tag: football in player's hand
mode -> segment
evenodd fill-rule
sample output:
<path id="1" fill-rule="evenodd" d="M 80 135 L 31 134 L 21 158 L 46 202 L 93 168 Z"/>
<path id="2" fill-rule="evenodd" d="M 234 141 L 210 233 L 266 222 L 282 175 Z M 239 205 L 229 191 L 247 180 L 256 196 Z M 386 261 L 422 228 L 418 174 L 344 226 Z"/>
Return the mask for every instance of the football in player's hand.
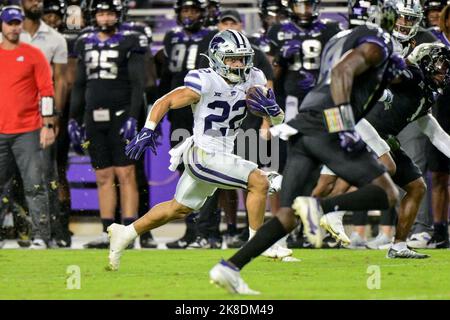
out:
<path id="1" fill-rule="evenodd" d="M 254 115 L 260 117 L 268 117 L 267 113 L 264 109 L 264 105 L 261 105 L 259 97 L 261 94 L 265 96 L 263 97 L 268 97 L 268 88 L 262 85 L 256 85 L 249 88 L 246 93 L 246 103 L 248 111 L 252 113 Z"/>

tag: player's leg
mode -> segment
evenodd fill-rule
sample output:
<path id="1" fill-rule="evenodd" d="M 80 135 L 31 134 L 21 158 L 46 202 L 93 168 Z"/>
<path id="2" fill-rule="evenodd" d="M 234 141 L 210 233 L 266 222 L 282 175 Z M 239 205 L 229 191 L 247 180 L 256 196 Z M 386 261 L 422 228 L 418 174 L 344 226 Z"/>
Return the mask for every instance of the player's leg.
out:
<path id="1" fill-rule="evenodd" d="M 71 209 L 71 200 L 69 183 L 67 178 L 68 156 L 70 145 L 70 141 L 67 129 L 68 115 L 68 109 L 67 106 L 64 110 L 63 115 L 59 120 L 59 133 L 57 137 L 57 153 L 56 157 L 59 183 L 58 184 L 58 197 L 60 205 L 60 215 L 61 237 L 56 239 L 56 244 L 60 247 L 71 247 L 71 233 L 69 229 L 69 220 Z"/>
<path id="2" fill-rule="evenodd" d="M 99 237 L 85 244 L 84 243 L 84 248 L 97 248 L 101 249 L 108 248 L 109 242 L 107 235 L 107 227 L 114 223 L 117 204 L 117 194 L 114 170 L 113 166 L 95 170 L 96 181 L 99 205 L 100 217 L 102 225 L 102 232 Z"/>
<path id="3" fill-rule="evenodd" d="M 320 177 L 311 195 L 311 196 L 316 197 L 325 197 L 329 195 L 333 190 L 338 179 L 337 175 L 325 174 L 321 173 Z"/>
<path id="4" fill-rule="evenodd" d="M 219 195 L 222 190 L 217 189 L 213 195 L 208 198 L 205 203 L 199 211 L 196 220 L 196 239 L 192 243 L 188 245 L 188 248 L 193 249 L 211 248 L 212 249 L 220 249 L 222 242 L 219 229 L 220 225 L 221 211 L 218 207 L 219 199 Z"/>
<path id="5" fill-rule="evenodd" d="M 391 152 L 396 163 L 397 169 L 393 177 L 394 182 L 401 187 L 406 193 L 401 200 L 396 228 L 394 243 L 389 249 L 388 254 L 388 258 L 426 258 L 427 256 L 413 251 L 407 248 L 406 241 L 408 235 L 415 220 L 422 200 L 426 192 L 426 185 L 419 168 L 413 162 L 405 152 L 401 148 Z M 383 225 L 391 224 L 390 221 L 384 221 Z M 385 220 L 386 215 L 382 217 Z"/>
<path id="6" fill-rule="evenodd" d="M 432 190 L 431 191 L 431 201 L 433 216 L 433 229 L 432 236 L 427 243 L 427 247 L 432 248 L 449 248 L 448 233 L 448 210 L 449 200 L 448 187 L 450 160 L 443 154 L 433 146 L 431 146 L 429 156 L 429 169 L 431 173 Z"/>
<path id="7" fill-rule="evenodd" d="M 260 228 L 264 221 L 264 217 L 266 206 L 267 194 L 269 187 L 269 182 L 266 175 L 263 171 L 259 169 L 254 169 L 250 174 L 248 180 L 248 192 L 246 201 L 246 205 L 248 213 L 249 224 L 250 232 L 250 238 L 252 237 L 254 232 Z"/>
<path id="8" fill-rule="evenodd" d="M 109 270 L 117 270 L 120 264 L 120 258 L 125 248 L 139 235 L 163 225 L 173 220 L 183 218 L 190 213 L 201 208 L 209 196 L 211 196 L 216 190 L 216 186 L 193 178 L 185 171 L 179 181 L 177 187 L 174 199 L 159 204 L 151 208 L 145 215 L 134 222 L 134 223 L 127 226 L 116 224 L 111 225 L 108 229 L 110 241 L 109 266 Z"/>
<path id="9" fill-rule="evenodd" d="M 119 183 L 120 195 L 120 202 L 123 224 L 127 225 L 135 221 L 137 216 L 138 206 L 138 193 L 136 181 L 135 170 L 135 165 L 128 165 L 126 166 L 117 166 L 113 167 L 115 176 L 116 176 Z"/>
<path id="10" fill-rule="evenodd" d="M 435 147 L 431 146 L 429 162 L 429 169 L 432 174 L 432 199 L 433 225 L 433 236 L 430 240 L 427 246 L 431 248 L 449 248 L 448 221 L 449 220 L 448 213 L 449 200 L 448 187 L 448 182 L 450 170 L 450 160 Z M 450 131 L 450 111 L 448 107 L 449 95 L 446 93 L 438 98 L 434 112 L 436 118 L 441 126 L 449 135 Z"/>
<path id="11" fill-rule="evenodd" d="M 359 210 L 386 209 L 395 204 L 398 196 L 398 192 L 389 176 L 385 171 L 385 168 L 376 160 L 372 154 L 365 150 L 355 153 L 350 154 L 340 148 L 337 135 L 328 135 L 324 136 L 308 136 L 304 139 L 309 151 L 315 158 L 324 163 L 335 173 L 351 184 L 360 188 L 356 191 L 317 201 L 312 198 L 299 197 L 294 204 L 297 212 L 301 217 L 304 224 L 306 233 L 309 239 L 316 247 L 320 247 L 321 243 L 317 226 L 321 217 L 325 213 L 340 211 L 354 211 Z"/>
<path id="12" fill-rule="evenodd" d="M 68 179 L 67 178 L 67 170 L 69 157 L 70 141 L 69 134 L 66 128 L 69 116 L 69 107 L 67 104 L 63 111 L 63 115 L 59 118 L 59 132 L 56 141 L 57 146 L 56 149 L 56 159 L 58 170 L 58 197 L 60 205 L 60 218 L 62 233 L 62 239 L 56 239 L 56 244 L 60 247 L 70 247 L 72 242 L 71 237 L 71 233 L 69 229 L 69 220 L 71 208 L 70 188 Z M 70 105 L 70 100 L 68 104 Z"/>
<path id="13" fill-rule="evenodd" d="M 108 133 L 111 126 L 110 122 L 95 122 L 92 116 L 92 111 L 86 116 L 86 139 L 89 141 L 88 148 L 91 164 L 95 172 L 99 205 L 100 216 L 102 225 L 102 232 L 99 237 L 84 245 L 85 248 L 108 248 L 109 244 L 107 233 L 108 226 L 114 223 L 116 207 L 117 207 L 117 194 L 113 164 L 112 153 L 111 151 L 114 145 L 109 138 Z"/>
<path id="14" fill-rule="evenodd" d="M 230 190 L 220 189 L 219 202 L 221 208 L 223 208 L 227 225 L 227 234 L 230 239 L 237 234 L 237 219 L 238 201 L 238 197 L 237 190 Z"/>
<path id="15" fill-rule="evenodd" d="M 192 129 L 193 127 L 193 116 L 192 111 L 188 108 L 181 108 L 183 109 L 169 110 L 168 115 L 168 120 L 170 123 L 170 144 L 171 148 L 175 147 L 185 139 L 193 135 Z M 167 248 L 172 249 L 184 249 L 188 247 L 188 245 L 194 242 L 196 238 L 197 228 L 196 224 L 197 212 L 196 211 L 186 217 L 184 222 L 186 227 L 185 232 L 182 237 L 173 241 L 166 243 Z M 181 177 L 185 169 L 184 164 L 182 162 L 177 169 Z"/>
<path id="16" fill-rule="evenodd" d="M 449 248 L 448 223 L 448 207 L 449 203 L 448 186 L 449 174 L 446 172 L 432 172 L 432 203 L 433 217 L 434 227 L 433 236 L 430 242 L 430 247 L 439 248 Z"/>
<path id="17" fill-rule="evenodd" d="M 275 217 L 266 222 L 246 244 L 236 253 L 231 258 L 216 265 L 210 272 L 210 277 L 213 282 L 224 287 L 231 292 L 246 294 L 248 288 L 240 277 L 239 271 L 254 258 L 258 256 L 273 244 L 294 229 L 298 222 L 291 205 L 296 196 L 309 194 L 311 190 L 306 190 L 305 186 L 310 178 L 311 174 L 318 165 L 303 152 L 303 148 L 301 137 L 295 137 L 291 143 L 292 146 L 297 145 L 295 149 L 291 148 L 283 174 L 283 180 L 280 193 L 281 197 L 281 208 L 278 212 Z"/>
<path id="18" fill-rule="evenodd" d="M 427 181 L 426 172 L 430 169 L 431 165 L 429 157 L 429 138 L 423 134 L 415 122 L 413 122 L 403 129 L 397 137 L 403 149 L 406 153 L 422 172 L 424 180 Z M 431 202 L 429 201 L 429 197 L 423 197 L 421 204 L 411 231 L 411 239 L 417 238 L 417 236 L 426 234 L 428 235 L 424 237 L 429 239 L 428 236 L 432 234 L 433 222 L 431 207 Z M 421 247 L 421 243 L 412 243 L 416 248 Z M 427 241 L 422 241 L 424 245 L 422 247 L 426 247 Z"/>
<path id="19" fill-rule="evenodd" d="M 395 243 L 402 242 L 406 242 L 406 239 L 415 220 L 420 204 L 420 203 L 426 192 L 426 186 L 425 182 L 421 176 L 415 180 L 402 187 L 406 192 L 400 203 L 400 209 L 398 215 L 398 221 L 396 227 L 395 239 L 394 241 Z"/>

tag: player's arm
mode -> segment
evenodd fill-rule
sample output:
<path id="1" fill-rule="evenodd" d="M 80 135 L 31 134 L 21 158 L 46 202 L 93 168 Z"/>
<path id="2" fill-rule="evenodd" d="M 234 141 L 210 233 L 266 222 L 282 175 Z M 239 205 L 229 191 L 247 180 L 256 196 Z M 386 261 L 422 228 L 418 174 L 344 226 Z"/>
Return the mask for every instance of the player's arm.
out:
<path id="1" fill-rule="evenodd" d="M 429 137 L 430 140 L 435 147 L 449 158 L 450 158 L 450 136 L 442 129 L 437 120 L 430 114 L 428 114 L 416 120 L 417 123 L 422 132 Z"/>
<path id="2" fill-rule="evenodd" d="M 146 123 L 144 127 L 130 142 L 125 148 L 125 152 L 128 157 L 137 161 L 148 147 L 156 155 L 157 142 L 156 141 L 158 134 L 155 130 L 158 124 L 167 112 L 171 109 L 178 109 L 196 103 L 200 100 L 200 94 L 187 87 L 180 87 L 173 90 L 159 99 L 155 102 L 147 117 Z"/>
<path id="3" fill-rule="evenodd" d="M 145 90 L 145 54 L 143 53 L 132 52 L 128 60 L 127 66 L 128 68 L 128 75 L 130 83 L 131 91 L 131 100 L 130 105 L 129 116 L 137 120 L 141 112 L 142 105 L 142 101 Z"/>
<path id="4" fill-rule="evenodd" d="M 332 98 L 336 106 L 337 105 L 346 104 L 350 102 L 354 78 L 363 73 L 370 68 L 378 65 L 384 61 L 387 57 L 387 51 L 379 45 L 370 42 L 366 42 L 348 52 L 339 63 L 334 66 L 331 73 L 331 82 L 330 86 Z"/>
<path id="5" fill-rule="evenodd" d="M 171 109 L 178 109 L 197 103 L 201 97 L 199 93 L 187 87 L 180 87 L 173 90 L 162 97 L 155 102 L 147 117 L 145 127 L 151 130 L 155 129 L 157 125 L 168 111 Z"/>

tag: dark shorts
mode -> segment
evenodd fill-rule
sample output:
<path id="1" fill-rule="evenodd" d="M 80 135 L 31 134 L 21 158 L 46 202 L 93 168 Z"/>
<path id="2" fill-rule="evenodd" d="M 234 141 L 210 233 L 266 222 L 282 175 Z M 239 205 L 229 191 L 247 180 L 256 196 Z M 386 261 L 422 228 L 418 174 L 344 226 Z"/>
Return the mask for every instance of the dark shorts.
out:
<path id="1" fill-rule="evenodd" d="M 115 166 L 118 167 L 132 165 L 136 163 L 125 155 L 125 148 L 126 144 L 123 138 L 119 134 L 121 127 L 127 118 L 126 111 L 119 116 L 116 116 L 115 110 L 110 112 L 111 120 L 107 122 L 94 122 L 92 115 L 92 110 L 88 110 L 86 117 L 86 137 L 89 142 L 88 151 L 91 159 L 91 163 L 94 169 L 102 169 Z"/>
<path id="2" fill-rule="evenodd" d="M 283 174 L 283 179 L 281 191 L 281 207 L 291 207 L 294 199 L 298 196 L 309 196 L 311 192 L 311 185 L 316 183 L 319 176 L 318 169 L 321 164 L 325 164 L 336 174 L 351 184 L 358 187 L 364 186 L 383 174 L 386 171 L 383 165 L 378 162 L 375 155 L 365 149 L 359 152 L 350 154 L 345 151 L 341 148 L 337 134 L 324 134 L 309 136 L 299 134 L 289 139 L 287 162 Z"/>
<path id="3" fill-rule="evenodd" d="M 401 147 L 395 151 L 391 151 L 391 154 L 396 165 L 396 172 L 392 178 L 395 183 L 399 186 L 402 187 L 417 179 L 422 177 L 422 172 L 409 156 L 405 152 Z"/>
<path id="4" fill-rule="evenodd" d="M 431 172 L 439 172 L 450 173 L 450 159 L 441 152 L 433 145 L 429 141 L 428 168 Z M 445 96 L 440 98 L 439 98 L 436 105 L 433 109 L 433 113 L 440 125 L 444 130 L 448 134 L 450 134 L 450 96 Z"/>

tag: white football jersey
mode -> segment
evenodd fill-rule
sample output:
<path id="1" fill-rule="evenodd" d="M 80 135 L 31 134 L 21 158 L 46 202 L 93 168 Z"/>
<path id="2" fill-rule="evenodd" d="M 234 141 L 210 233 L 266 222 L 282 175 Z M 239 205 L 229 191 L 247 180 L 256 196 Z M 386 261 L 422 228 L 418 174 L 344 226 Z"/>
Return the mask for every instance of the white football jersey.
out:
<path id="1" fill-rule="evenodd" d="M 194 143 L 200 148 L 208 152 L 219 152 L 232 153 L 237 132 L 242 122 L 246 115 L 246 91 L 251 87 L 255 85 L 266 85 L 267 81 L 265 76 L 262 71 L 256 68 L 252 68 L 246 82 L 234 85 L 227 82 L 211 68 L 192 70 L 185 76 L 184 85 L 189 88 L 200 94 L 201 98 L 197 104 L 191 106 L 194 114 Z"/>

